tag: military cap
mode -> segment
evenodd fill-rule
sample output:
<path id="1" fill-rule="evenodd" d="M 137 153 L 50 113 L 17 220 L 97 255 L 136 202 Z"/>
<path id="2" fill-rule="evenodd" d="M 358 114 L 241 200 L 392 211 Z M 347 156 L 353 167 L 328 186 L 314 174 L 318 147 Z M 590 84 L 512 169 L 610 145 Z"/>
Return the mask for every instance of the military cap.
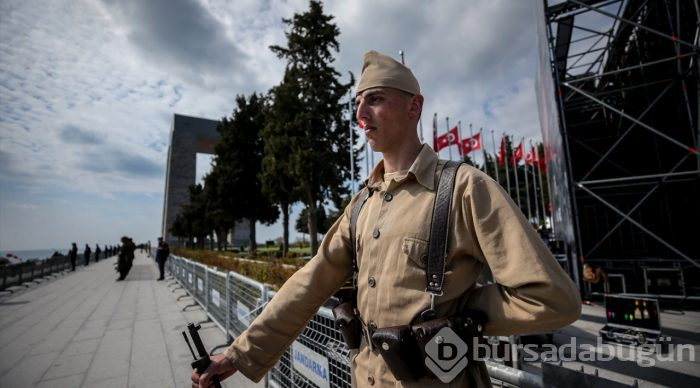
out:
<path id="1" fill-rule="evenodd" d="M 360 79 L 357 88 L 356 95 L 370 88 L 379 87 L 389 87 L 407 92 L 408 93 L 414 95 L 420 94 L 420 88 L 417 80 L 409 68 L 388 56 L 373 50 L 364 54 L 363 62 Z"/>

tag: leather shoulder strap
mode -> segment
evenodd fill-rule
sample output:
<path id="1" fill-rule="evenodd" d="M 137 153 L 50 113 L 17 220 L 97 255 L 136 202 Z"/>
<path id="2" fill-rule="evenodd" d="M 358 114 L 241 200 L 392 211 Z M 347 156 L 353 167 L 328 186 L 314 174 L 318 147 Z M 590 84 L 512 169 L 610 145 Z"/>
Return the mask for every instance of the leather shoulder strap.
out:
<path id="1" fill-rule="evenodd" d="M 447 253 L 447 248 L 449 224 L 449 218 L 456 173 L 461 163 L 456 161 L 448 161 L 443 167 L 441 172 L 437 191 L 435 199 L 429 239 L 426 278 L 426 291 L 435 294 L 440 295 L 442 292 L 445 268 L 445 260 Z"/>

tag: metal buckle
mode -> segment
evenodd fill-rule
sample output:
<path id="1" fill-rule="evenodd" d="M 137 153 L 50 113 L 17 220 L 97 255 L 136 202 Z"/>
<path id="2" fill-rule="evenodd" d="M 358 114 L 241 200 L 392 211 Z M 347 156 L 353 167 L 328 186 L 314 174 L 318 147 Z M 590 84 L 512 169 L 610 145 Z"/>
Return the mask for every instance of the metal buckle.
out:
<path id="1" fill-rule="evenodd" d="M 437 318 L 437 313 L 435 307 L 435 300 L 437 296 L 442 296 L 444 292 L 440 291 L 439 295 L 438 293 L 431 292 L 431 301 L 430 308 L 425 310 L 421 314 L 421 319 L 424 321 L 428 321 Z"/>

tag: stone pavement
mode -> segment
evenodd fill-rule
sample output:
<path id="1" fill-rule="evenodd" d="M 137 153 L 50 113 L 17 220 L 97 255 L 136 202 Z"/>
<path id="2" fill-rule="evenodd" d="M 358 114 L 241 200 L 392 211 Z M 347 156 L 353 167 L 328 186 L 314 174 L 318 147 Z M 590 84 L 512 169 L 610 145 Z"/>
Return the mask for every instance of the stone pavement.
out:
<path id="1" fill-rule="evenodd" d="M 182 308 L 192 303 L 192 297 L 177 298 L 185 293 L 168 286 L 169 281 L 156 281 L 158 269 L 153 260 L 137 250 L 133 268 L 125 281 L 116 282 L 117 275 L 113 267 L 116 257 L 100 261 L 11 295 L 0 297 L 0 387 L 189 387 L 192 356 L 181 333 L 189 322 L 203 322 L 207 317 L 200 307 L 192 307 L 183 312 Z M 200 334 L 207 349 L 225 342 L 225 335 L 214 323 L 202 323 Z M 223 387 L 263 387 L 264 383 L 255 384 L 239 373 L 222 383 Z"/>

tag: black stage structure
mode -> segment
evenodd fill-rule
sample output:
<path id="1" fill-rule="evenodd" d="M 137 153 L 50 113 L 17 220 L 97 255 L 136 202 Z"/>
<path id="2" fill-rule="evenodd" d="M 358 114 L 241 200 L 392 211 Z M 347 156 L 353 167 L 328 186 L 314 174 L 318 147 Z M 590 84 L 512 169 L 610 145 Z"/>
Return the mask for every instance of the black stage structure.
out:
<path id="1" fill-rule="evenodd" d="M 700 299 L 700 173 L 699 92 L 700 49 L 698 43 L 700 24 L 700 0 L 656 0 L 560 1 L 536 0 L 539 10 L 540 65 L 538 72 L 538 101 L 549 174 L 555 235 L 565 244 L 572 275 L 585 291 L 580 274 L 583 263 L 601 267 L 608 275 L 608 281 L 598 292 L 657 295 L 661 299 Z"/>

